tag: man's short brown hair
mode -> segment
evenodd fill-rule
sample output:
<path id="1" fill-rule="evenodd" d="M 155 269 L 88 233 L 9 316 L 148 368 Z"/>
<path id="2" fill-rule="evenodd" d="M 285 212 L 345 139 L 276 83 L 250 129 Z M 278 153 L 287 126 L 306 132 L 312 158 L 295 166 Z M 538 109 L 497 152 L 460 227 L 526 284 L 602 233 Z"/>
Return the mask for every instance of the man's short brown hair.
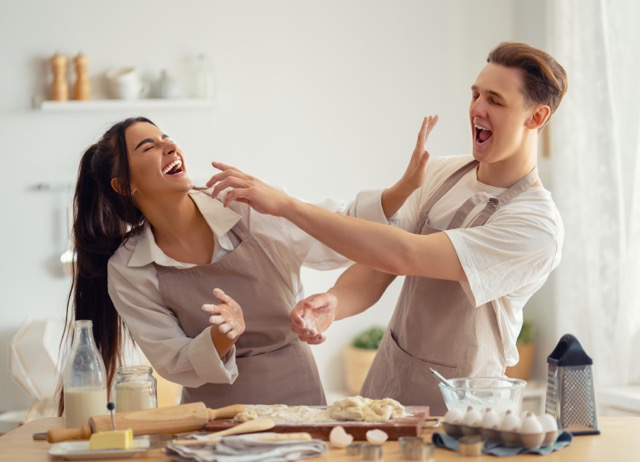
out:
<path id="1" fill-rule="evenodd" d="M 502 65 L 506 67 L 521 69 L 523 76 L 523 85 L 522 92 L 528 105 L 543 104 L 550 106 L 551 116 L 559 105 L 567 89 L 567 74 L 563 67 L 548 53 L 524 43 L 512 42 L 502 42 L 488 54 L 487 62 Z"/>

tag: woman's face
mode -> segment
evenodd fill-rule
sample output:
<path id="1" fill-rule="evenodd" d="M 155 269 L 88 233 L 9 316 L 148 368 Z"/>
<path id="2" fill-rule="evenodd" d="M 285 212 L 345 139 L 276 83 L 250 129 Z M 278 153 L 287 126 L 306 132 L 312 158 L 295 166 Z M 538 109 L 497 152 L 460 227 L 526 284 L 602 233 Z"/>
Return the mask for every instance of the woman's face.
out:
<path id="1" fill-rule="evenodd" d="M 136 202 L 149 198 L 155 199 L 168 193 L 178 192 L 183 193 L 190 190 L 193 184 L 187 173 L 182 153 L 175 143 L 157 127 L 152 124 L 144 122 L 138 122 L 127 128 L 125 134 L 131 182 L 131 191 L 135 196 Z"/>

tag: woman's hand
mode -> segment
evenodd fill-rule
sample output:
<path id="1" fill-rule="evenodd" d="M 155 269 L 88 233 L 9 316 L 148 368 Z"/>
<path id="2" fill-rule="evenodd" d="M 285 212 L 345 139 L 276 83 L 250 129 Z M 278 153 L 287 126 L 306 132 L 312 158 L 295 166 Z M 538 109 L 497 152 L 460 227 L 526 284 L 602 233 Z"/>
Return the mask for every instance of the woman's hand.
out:
<path id="1" fill-rule="evenodd" d="M 403 175 L 398 182 L 383 192 L 382 199 L 382 204 L 386 217 L 389 218 L 399 210 L 409 196 L 417 189 L 422 186 L 426 175 L 426 165 L 429 158 L 429 153 L 425 148 L 426 142 L 432 130 L 437 123 L 439 118 L 436 114 L 435 116 L 426 116 L 423 120 L 418 136 L 416 144 L 408 165 Z"/>
<path id="2" fill-rule="evenodd" d="M 290 317 L 292 321 L 292 331 L 297 334 L 300 340 L 312 344 L 319 344 L 325 341 L 326 337 L 323 334 L 335 319 L 335 312 L 337 305 L 337 299 L 332 293 L 328 292 L 310 296 L 299 302 L 290 313 Z"/>
<path id="3" fill-rule="evenodd" d="M 202 304 L 202 310 L 210 314 L 209 322 L 216 327 L 211 330 L 216 330 L 230 340 L 235 341 L 245 330 L 245 323 L 242 310 L 238 303 L 220 289 L 216 288 L 213 291 L 214 296 L 223 302 L 217 305 L 213 304 Z"/>
<path id="4" fill-rule="evenodd" d="M 248 204 L 258 212 L 281 217 L 293 199 L 283 192 L 276 189 L 268 185 L 260 180 L 233 167 L 219 162 L 212 162 L 213 166 L 222 172 L 215 175 L 206 183 L 208 187 L 214 186 L 211 196 L 216 197 L 224 190 L 229 189 L 224 199 L 224 206 L 227 207 L 234 200 Z"/>

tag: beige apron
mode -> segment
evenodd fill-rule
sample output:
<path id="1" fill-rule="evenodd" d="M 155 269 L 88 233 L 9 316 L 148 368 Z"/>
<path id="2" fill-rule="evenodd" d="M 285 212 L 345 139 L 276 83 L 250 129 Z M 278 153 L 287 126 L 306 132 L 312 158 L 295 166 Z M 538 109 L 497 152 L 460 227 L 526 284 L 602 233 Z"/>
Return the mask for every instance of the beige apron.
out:
<path id="1" fill-rule="evenodd" d="M 182 402 L 204 401 L 208 407 L 217 407 L 237 403 L 260 404 L 325 405 L 326 401 L 314 359 L 308 345 L 299 341 L 291 329 L 290 310 L 296 303 L 291 280 L 283 277 L 256 239 L 248 231 L 243 222 L 238 222 L 228 235 L 238 244 L 234 250 L 215 263 L 184 269 L 156 265 L 161 295 L 165 303 L 176 315 L 181 327 L 188 336 L 193 338 L 210 326 L 208 314 L 200 309 L 203 303 L 219 303 L 212 294 L 212 288 L 219 287 L 239 303 L 243 311 L 246 327 L 245 331 L 236 342 L 236 359 L 239 375 L 233 384 L 217 384 L 211 383 L 195 388 L 183 387 Z"/>
<path id="2" fill-rule="evenodd" d="M 497 323 L 497 317 L 490 302 L 477 308 L 472 305 L 459 282 L 412 276 L 407 275 L 395 311 L 361 391 L 362 396 L 379 399 L 389 397 L 399 400 L 403 405 L 429 405 L 431 415 L 444 415 L 446 409 L 438 386 L 438 382 L 428 368 L 433 368 L 448 378 L 468 376 L 504 376 L 505 365 L 502 342 Z M 496 198 L 492 197 L 468 227 L 483 225 L 496 210 L 530 187 L 539 178 L 535 167 L 530 173 Z M 474 160 L 459 169 L 450 176 L 423 207 L 418 223 L 419 233 L 424 235 L 440 231 L 430 226 L 428 216 L 431 209 L 465 174 L 476 167 L 478 162 Z M 480 195 L 473 195 L 456 212 L 446 229 L 459 228 L 469 213 L 480 201 Z"/>

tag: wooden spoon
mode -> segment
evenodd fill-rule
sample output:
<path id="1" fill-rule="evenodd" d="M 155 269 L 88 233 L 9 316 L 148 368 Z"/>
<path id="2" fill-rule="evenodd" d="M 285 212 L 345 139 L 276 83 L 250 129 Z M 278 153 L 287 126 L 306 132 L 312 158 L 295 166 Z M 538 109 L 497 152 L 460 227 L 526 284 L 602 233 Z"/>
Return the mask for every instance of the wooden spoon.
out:
<path id="1" fill-rule="evenodd" d="M 269 418 L 259 418 L 253 420 L 247 421 L 226 429 L 204 435 L 201 435 L 199 439 L 180 439 L 171 441 L 170 444 L 188 445 L 207 444 L 216 443 L 220 441 L 223 436 L 233 435 L 238 434 L 258 432 L 271 429 L 275 426 L 275 422 Z"/>

